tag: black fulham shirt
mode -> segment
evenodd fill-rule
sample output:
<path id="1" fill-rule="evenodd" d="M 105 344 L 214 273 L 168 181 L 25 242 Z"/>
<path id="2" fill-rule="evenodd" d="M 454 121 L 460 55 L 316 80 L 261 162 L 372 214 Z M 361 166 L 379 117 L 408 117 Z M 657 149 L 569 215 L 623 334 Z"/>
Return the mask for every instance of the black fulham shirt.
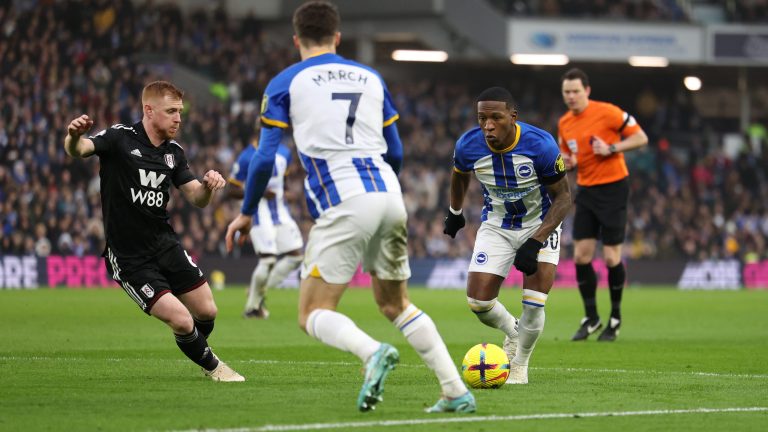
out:
<path id="1" fill-rule="evenodd" d="M 166 208 L 170 195 L 170 184 L 178 187 L 194 179 L 183 150 L 175 140 L 166 140 L 157 148 L 150 142 L 142 122 L 131 125 L 117 124 L 90 137 L 100 161 L 100 177 L 102 209 L 107 246 L 116 257 L 123 258 L 136 258 L 149 257 L 178 244 L 178 239 L 169 222 L 169 215 Z"/>

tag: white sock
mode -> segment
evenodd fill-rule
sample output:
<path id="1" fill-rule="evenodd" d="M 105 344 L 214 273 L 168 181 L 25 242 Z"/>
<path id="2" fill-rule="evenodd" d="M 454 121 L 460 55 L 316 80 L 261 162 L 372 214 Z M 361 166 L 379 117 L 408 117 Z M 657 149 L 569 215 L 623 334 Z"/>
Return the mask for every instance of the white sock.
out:
<path id="1" fill-rule="evenodd" d="M 507 311 L 503 304 L 496 299 L 487 301 L 477 300 L 471 297 L 467 297 L 468 304 L 481 322 L 490 327 L 498 329 L 502 331 L 508 336 L 513 339 L 518 337 L 518 330 L 515 328 L 517 323 L 515 317 Z"/>
<path id="2" fill-rule="evenodd" d="M 249 310 L 257 308 L 264 297 L 266 290 L 266 282 L 270 272 L 270 269 L 275 262 L 275 257 L 264 257 L 259 259 L 258 263 L 252 274 L 248 292 L 248 296 L 246 304 L 246 310 Z"/>
<path id="3" fill-rule="evenodd" d="M 459 397 L 465 394 L 467 390 L 433 321 L 427 314 L 418 309 L 415 305 L 411 304 L 392 322 L 403 334 L 408 342 L 417 352 L 430 369 L 434 371 L 440 383 L 444 396 L 451 398 Z"/>
<path id="4" fill-rule="evenodd" d="M 544 327 L 545 321 L 545 314 L 544 307 L 548 295 L 543 293 L 532 290 L 523 289 L 523 311 L 518 325 L 519 339 L 517 352 L 512 362 L 519 365 L 527 365 L 536 343 Z"/>
<path id="5" fill-rule="evenodd" d="M 285 255 L 275 263 L 270 272 L 265 286 L 269 288 L 277 288 L 289 274 L 300 265 L 304 257 L 302 256 Z"/>
<path id="6" fill-rule="evenodd" d="M 315 309 L 310 314 L 307 320 L 306 329 L 308 334 L 326 344 L 341 350 L 353 353 L 364 362 L 380 347 L 381 343 L 372 338 L 356 326 L 356 324 L 348 317 L 338 312 L 326 309 Z"/>

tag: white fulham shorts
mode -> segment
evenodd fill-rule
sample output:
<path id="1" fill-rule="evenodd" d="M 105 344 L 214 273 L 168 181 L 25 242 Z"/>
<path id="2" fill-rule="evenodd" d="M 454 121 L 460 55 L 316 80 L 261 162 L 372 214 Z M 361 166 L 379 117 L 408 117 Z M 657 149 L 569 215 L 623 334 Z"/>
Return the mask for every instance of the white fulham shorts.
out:
<path id="1" fill-rule="evenodd" d="M 352 197 L 329 209 L 319 217 L 309 233 L 301 275 L 302 279 L 313 276 L 322 278 L 325 282 L 336 284 L 346 284 L 352 279 L 360 262 L 362 262 L 364 271 L 374 273 L 379 279 L 400 281 L 409 279 L 411 274 L 409 266 L 407 244 L 407 216 L 401 193 L 367 193 Z"/>
<path id="2" fill-rule="evenodd" d="M 507 230 L 483 222 L 478 230 L 472 257 L 468 271 L 473 272 L 491 273 L 506 278 L 509 273 L 518 249 L 540 226 L 536 226 L 520 230 Z M 540 251 L 538 257 L 538 261 L 556 265 L 559 264 L 561 224 L 549 237 Z"/>
<path id="3" fill-rule="evenodd" d="M 257 254 L 273 255 L 279 255 L 303 248 L 303 241 L 301 233 L 296 223 L 293 219 L 289 219 L 278 225 L 274 225 L 270 222 L 257 225 L 253 225 L 250 231 L 250 236 L 254 249 Z"/>

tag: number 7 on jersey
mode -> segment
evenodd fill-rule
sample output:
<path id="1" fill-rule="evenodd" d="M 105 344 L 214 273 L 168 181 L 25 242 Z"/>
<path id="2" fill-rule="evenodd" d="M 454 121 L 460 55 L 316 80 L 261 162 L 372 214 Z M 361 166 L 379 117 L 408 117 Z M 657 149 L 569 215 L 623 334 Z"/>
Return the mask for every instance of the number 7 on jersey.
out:
<path id="1" fill-rule="evenodd" d="M 332 93 L 332 100 L 349 100 L 350 102 L 348 114 L 346 121 L 345 140 L 346 144 L 354 144 L 353 132 L 353 128 L 355 120 L 355 114 L 358 107 L 360 98 L 363 93 Z"/>

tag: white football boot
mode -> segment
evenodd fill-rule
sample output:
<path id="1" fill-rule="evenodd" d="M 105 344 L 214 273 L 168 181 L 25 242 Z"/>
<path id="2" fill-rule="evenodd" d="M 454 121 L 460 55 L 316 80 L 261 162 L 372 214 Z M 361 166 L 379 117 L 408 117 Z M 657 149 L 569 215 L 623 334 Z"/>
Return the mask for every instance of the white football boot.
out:
<path id="1" fill-rule="evenodd" d="M 204 371 L 206 376 L 210 377 L 213 381 L 224 382 L 244 382 L 245 378 L 241 375 L 235 371 L 225 363 L 219 359 L 219 364 L 214 370 L 210 371 Z"/>
<path id="2" fill-rule="evenodd" d="M 505 384 L 528 384 L 528 365 L 519 365 L 510 361 L 510 372 L 507 380 Z"/>

